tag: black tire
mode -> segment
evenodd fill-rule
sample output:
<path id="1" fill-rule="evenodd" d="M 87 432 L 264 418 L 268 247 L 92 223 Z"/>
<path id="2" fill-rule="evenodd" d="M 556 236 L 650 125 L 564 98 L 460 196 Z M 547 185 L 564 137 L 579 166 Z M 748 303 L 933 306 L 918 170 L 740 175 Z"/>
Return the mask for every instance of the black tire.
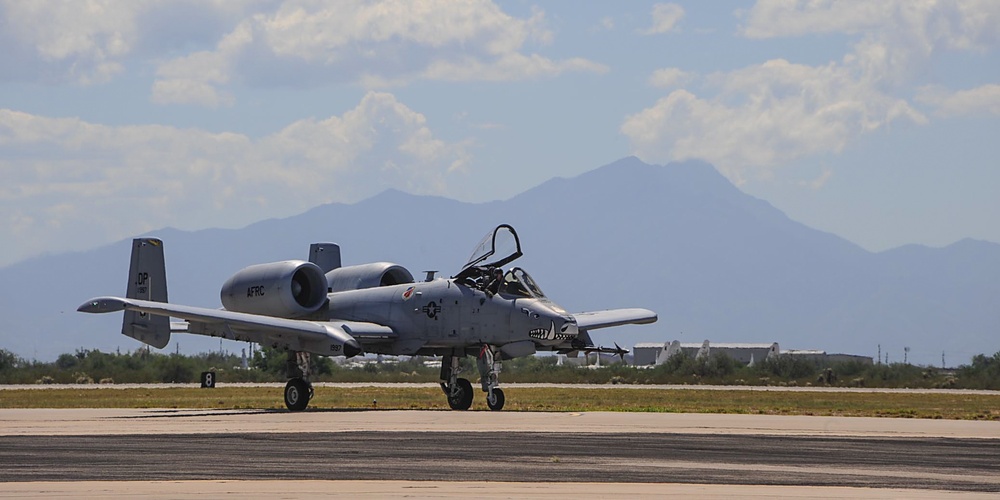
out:
<path id="1" fill-rule="evenodd" d="M 505 401 L 505 396 L 503 391 L 498 388 L 494 388 L 492 392 L 493 397 L 491 398 L 487 395 L 487 405 L 489 409 L 495 411 L 499 411 L 503 408 Z"/>
<path id="2" fill-rule="evenodd" d="M 286 406 L 290 411 L 301 411 L 307 408 L 312 392 L 311 385 L 301 378 L 292 378 L 287 382 L 284 393 L 284 398 Z"/>
<path id="3" fill-rule="evenodd" d="M 449 407 L 454 410 L 467 410 L 471 407 L 473 399 L 472 385 L 467 379 L 459 378 L 456 382 L 457 389 L 453 395 L 450 391 L 448 398 Z"/>

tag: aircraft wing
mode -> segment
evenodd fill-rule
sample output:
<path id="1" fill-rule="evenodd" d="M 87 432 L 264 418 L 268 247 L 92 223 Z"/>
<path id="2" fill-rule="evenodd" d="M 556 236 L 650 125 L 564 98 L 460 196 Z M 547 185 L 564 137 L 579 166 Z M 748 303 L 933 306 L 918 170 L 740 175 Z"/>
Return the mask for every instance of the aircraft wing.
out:
<path id="1" fill-rule="evenodd" d="M 129 310 L 159 316 L 175 317 L 187 320 L 189 333 L 218 336 L 238 340 L 247 340 L 264 344 L 283 344 L 295 350 L 302 350 L 324 355 L 345 355 L 349 357 L 362 353 L 358 339 L 370 340 L 391 338 L 396 335 L 390 328 L 372 323 L 345 321 L 315 321 L 290 319 L 230 311 L 115 297 L 98 297 L 88 301 L 77 309 L 82 312 L 101 313 Z"/>
<path id="2" fill-rule="evenodd" d="M 657 321 L 657 315 L 655 312 L 641 308 L 628 308 L 626 309 L 618 309 L 588 312 L 575 313 L 573 315 L 577 322 L 579 330 L 583 331 L 618 326 L 628 324 L 648 324 Z"/>

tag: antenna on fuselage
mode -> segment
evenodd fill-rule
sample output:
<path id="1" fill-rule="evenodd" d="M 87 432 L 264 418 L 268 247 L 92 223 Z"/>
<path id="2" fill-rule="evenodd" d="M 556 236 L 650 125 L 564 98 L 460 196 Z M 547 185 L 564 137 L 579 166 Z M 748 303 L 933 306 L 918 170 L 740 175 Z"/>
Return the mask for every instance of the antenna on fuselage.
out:
<path id="1" fill-rule="evenodd" d="M 427 271 L 423 271 L 426 273 L 425 282 L 430 282 L 434 280 L 435 276 L 438 271 L 434 270 L 429 270 Z"/>

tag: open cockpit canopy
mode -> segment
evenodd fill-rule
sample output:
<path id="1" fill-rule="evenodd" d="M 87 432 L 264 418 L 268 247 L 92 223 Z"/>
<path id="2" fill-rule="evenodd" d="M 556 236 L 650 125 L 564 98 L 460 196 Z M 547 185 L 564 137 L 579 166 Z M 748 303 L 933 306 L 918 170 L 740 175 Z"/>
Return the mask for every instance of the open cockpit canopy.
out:
<path id="1" fill-rule="evenodd" d="M 501 267 L 515 260 L 523 255 L 521 249 L 519 239 L 513 227 L 507 224 L 503 224 L 498 226 L 486 235 L 477 246 L 467 262 L 455 278 L 461 280 L 467 278 L 476 278 L 491 267 Z"/>
<path id="2" fill-rule="evenodd" d="M 513 268 L 504 275 L 504 280 L 500 292 L 505 295 L 511 295 L 516 297 L 529 298 L 536 298 L 540 299 L 545 298 L 544 294 L 527 272 L 519 267 Z"/>

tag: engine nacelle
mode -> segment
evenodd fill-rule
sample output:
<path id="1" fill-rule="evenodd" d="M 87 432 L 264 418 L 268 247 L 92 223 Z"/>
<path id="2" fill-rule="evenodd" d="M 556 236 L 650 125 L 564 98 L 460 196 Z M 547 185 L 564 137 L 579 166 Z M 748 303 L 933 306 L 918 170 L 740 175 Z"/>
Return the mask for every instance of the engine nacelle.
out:
<path id="1" fill-rule="evenodd" d="M 404 267 L 388 262 L 372 263 L 338 268 L 326 273 L 326 279 L 332 292 L 388 286 L 414 282 L 412 274 Z"/>
<path id="2" fill-rule="evenodd" d="M 325 303 L 328 287 L 327 281 L 321 269 L 313 263 L 297 260 L 254 265 L 244 268 L 232 276 L 223 286 L 221 292 L 221 301 L 226 310 L 280 317 L 293 318 L 310 314 L 320 309 Z"/>

